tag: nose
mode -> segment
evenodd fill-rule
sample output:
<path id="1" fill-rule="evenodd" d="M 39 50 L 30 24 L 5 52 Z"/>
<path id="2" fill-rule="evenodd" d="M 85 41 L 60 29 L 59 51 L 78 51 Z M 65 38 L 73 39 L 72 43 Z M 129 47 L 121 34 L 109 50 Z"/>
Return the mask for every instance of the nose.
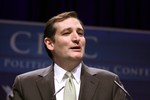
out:
<path id="1" fill-rule="evenodd" d="M 75 31 L 72 35 L 72 41 L 76 43 L 77 44 L 79 44 L 80 38 L 79 34 L 76 32 Z"/>

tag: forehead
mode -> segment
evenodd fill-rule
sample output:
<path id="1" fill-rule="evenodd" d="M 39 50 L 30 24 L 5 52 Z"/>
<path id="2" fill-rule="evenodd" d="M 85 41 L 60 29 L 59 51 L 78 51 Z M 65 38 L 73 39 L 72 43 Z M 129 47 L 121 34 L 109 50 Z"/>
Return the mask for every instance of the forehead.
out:
<path id="1" fill-rule="evenodd" d="M 62 30 L 68 28 L 78 28 L 83 29 L 83 28 L 79 20 L 75 18 L 67 18 L 69 19 L 64 19 L 66 20 L 59 22 L 57 22 L 53 25 L 55 26 L 57 30 Z"/>

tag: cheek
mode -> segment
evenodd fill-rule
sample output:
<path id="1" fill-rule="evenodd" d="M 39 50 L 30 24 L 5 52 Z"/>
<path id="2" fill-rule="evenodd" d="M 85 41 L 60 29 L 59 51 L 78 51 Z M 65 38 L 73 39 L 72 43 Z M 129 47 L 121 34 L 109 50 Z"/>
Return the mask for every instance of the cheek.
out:
<path id="1" fill-rule="evenodd" d="M 85 38 L 83 38 L 82 41 L 82 45 L 85 46 L 86 42 Z"/>
<path id="2" fill-rule="evenodd" d="M 57 39 L 59 40 L 55 42 L 55 46 L 59 49 L 65 49 L 69 44 L 70 43 L 66 40 L 68 39 Z"/>

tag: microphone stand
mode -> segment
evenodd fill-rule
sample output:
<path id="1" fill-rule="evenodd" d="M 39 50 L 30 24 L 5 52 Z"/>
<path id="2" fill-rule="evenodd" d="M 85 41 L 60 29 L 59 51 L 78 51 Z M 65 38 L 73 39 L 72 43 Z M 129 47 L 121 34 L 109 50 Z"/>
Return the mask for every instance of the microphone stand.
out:
<path id="1" fill-rule="evenodd" d="M 52 99 L 50 100 L 55 100 L 57 98 L 55 97 L 64 87 L 63 85 L 63 87 L 58 90 L 58 91 L 54 93 Z"/>
<path id="2" fill-rule="evenodd" d="M 127 95 L 130 99 L 131 100 L 133 100 L 132 96 L 120 85 L 117 81 L 114 81 L 115 84 Z"/>

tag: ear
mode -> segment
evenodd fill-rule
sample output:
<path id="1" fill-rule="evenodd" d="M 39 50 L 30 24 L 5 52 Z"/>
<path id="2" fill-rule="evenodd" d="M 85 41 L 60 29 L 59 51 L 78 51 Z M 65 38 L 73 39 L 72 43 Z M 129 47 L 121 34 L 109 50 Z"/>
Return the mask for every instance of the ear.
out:
<path id="1" fill-rule="evenodd" d="M 44 42 L 48 49 L 52 51 L 53 49 L 54 51 L 54 43 L 51 39 L 46 37 L 44 40 Z"/>

